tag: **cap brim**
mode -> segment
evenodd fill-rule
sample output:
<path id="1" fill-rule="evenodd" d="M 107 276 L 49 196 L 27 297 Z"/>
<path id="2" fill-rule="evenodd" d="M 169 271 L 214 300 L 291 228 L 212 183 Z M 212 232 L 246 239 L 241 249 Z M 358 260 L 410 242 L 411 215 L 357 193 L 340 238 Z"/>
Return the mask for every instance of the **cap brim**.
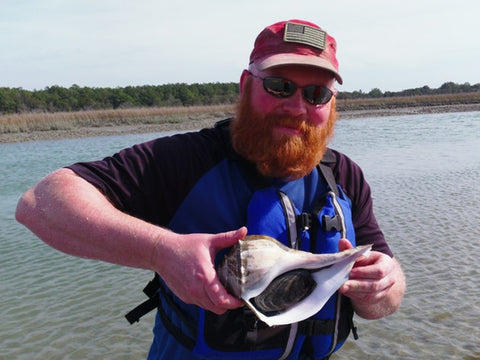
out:
<path id="1" fill-rule="evenodd" d="M 276 66 L 296 64 L 297 65 L 309 65 L 321 68 L 332 72 L 335 78 L 339 84 L 343 84 L 343 79 L 333 65 L 327 60 L 319 57 L 313 56 L 309 56 L 293 54 L 278 54 L 255 61 L 255 66 L 258 70 L 262 71 Z"/>

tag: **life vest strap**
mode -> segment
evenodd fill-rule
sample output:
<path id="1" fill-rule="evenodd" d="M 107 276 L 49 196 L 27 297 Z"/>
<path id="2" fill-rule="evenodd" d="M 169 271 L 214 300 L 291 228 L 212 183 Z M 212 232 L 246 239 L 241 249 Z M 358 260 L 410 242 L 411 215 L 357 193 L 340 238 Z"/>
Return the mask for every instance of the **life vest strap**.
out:
<path id="1" fill-rule="evenodd" d="M 195 332 L 195 328 L 191 326 L 182 311 L 167 292 L 160 282 L 158 274 L 155 274 L 155 276 L 145 287 L 143 291 L 149 298 L 126 314 L 125 316 L 129 323 L 139 322 L 140 318 L 156 308 L 158 309 L 158 313 L 164 325 L 173 337 L 188 349 L 193 349 L 195 345 L 195 340 L 184 334 L 184 332 L 170 320 L 164 309 L 160 304 L 160 294 L 169 306 L 189 329 L 193 333 Z"/>
<path id="2" fill-rule="evenodd" d="M 158 307 L 159 299 L 158 292 L 155 296 L 151 297 L 147 300 L 140 304 L 125 315 L 125 317 L 130 324 L 132 324 L 135 322 L 139 322 L 140 318 L 151 311 Z"/>
<path id="3" fill-rule="evenodd" d="M 161 319 L 164 326 L 175 339 L 185 347 L 191 350 L 195 347 L 195 340 L 184 333 L 181 328 L 173 323 L 171 319 L 167 315 L 163 306 L 159 305 L 158 308 L 158 313 Z M 166 301 L 170 307 L 176 314 L 183 324 L 185 324 L 192 334 L 195 334 L 195 329 L 189 321 L 187 320 L 182 311 L 172 298 L 172 296 L 167 293 L 163 285 L 162 286 L 159 281 L 159 291 L 157 294 L 161 293 L 162 298 L 166 300 Z M 161 303 L 158 301 L 157 305 Z"/>
<path id="4" fill-rule="evenodd" d="M 335 320 L 332 319 L 328 320 L 312 319 L 308 320 L 308 319 L 299 323 L 299 332 L 307 336 L 325 335 L 329 335 L 333 332 L 335 325 Z"/>
<path id="5" fill-rule="evenodd" d="M 149 299 L 145 301 L 130 311 L 125 316 L 129 323 L 132 324 L 135 322 L 139 322 L 140 318 L 156 308 L 159 303 L 159 296 L 158 292 L 159 286 L 159 282 L 158 275 L 155 273 L 155 277 L 147 284 L 143 290 L 143 292 L 147 295 Z"/>
<path id="6" fill-rule="evenodd" d="M 336 160 L 333 151 L 329 148 L 327 148 L 327 149 L 322 159 L 322 160 L 318 165 L 318 167 L 325 179 L 327 183 L 331 190 L 332 191 L 333 191 L 336 196 L 339 196 L 339 192 L 332 169 L 326 164 L 329 163 L 335 163 Z"/>

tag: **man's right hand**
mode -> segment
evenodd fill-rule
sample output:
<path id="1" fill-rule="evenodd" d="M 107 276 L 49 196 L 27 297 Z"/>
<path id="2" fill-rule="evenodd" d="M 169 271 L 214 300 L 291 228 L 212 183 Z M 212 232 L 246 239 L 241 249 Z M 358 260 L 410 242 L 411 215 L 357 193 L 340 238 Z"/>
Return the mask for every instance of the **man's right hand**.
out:
<path id="1" fill-rule="evenodd" d="M 228 293 L 218 278 L 214 264 L 215 255 L 223 248 L 228 248 L 246 236 L 247 229 L 243 227 L 233 231 L 216 234 L 189 234 L 183 235 L 170 233 L 166 238 L 160 238 L 157 243 L 157 251 L 155 251 L 154 267 L 169 288 L 185 303 L 198 305 L 204 309 L 218 314 L 222 314 L 229 309 L 237 308 L 244 305 L 243 301 Z"/>

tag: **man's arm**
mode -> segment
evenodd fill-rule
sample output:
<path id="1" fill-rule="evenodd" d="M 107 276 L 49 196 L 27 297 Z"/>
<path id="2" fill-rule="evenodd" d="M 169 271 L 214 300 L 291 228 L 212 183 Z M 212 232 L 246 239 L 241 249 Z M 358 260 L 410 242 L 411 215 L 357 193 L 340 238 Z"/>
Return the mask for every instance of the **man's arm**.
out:
<path id="1" fill-rule="evenodd" d="M 178 297 L 187 303 L 193 303 L 216 313 L 224 313 L 227 309 L 242 306 L 242 302 L 227 293 L 217 277 L 213 264 L 214 255 L 222 248 L 230 246 L 246 235 L 246 229 L 242 228 L 235 231 L 213 235 L 209 234 L 196 234 L 180 235 L 124 213 L 115 208 L 99 190 L 69 169 L 61 169 L 46 177 L 23 195 L 18 204 L 15 217 L 46 243 L 60 251 L 76 256 L 104 261 L 117 264 L 156 271 Z"/>
<path id="2" fill-rule="evenodd" d="M 395 312 L 400 306 L 406 287 L 405 277 L 400 265 L 396 259 L 377 251 L 372 251 L 369 256 L 360 258 L 355 264 L 350 274 L 349 278 L 342 286 L 339 291 L 351 299 L 355 312 L 360 316 L 366 319 L 378 319 L 389 315 Z M 339 250 L 344 250 L 353 246 L 347 241 L 342 239 L 339 245 Z"/>

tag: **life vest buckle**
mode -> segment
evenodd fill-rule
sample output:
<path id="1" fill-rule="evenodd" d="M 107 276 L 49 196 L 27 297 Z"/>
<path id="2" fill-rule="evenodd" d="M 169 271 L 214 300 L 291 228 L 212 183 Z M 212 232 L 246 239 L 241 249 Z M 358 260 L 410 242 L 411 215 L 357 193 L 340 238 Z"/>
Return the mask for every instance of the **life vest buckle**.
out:
<path id="1" fill-rule="evenodd" d="M 297 215 L 296 220 L 296 222 L 299 228 L 303 232 L 307 231 L 312 227 L 313 223 L 312 219 L 312 215 L 304 212 L 299 215 Z"/>
<path id="2" fill-rule="evenodd" d="M 340 216 L 336 215 L 332 217 L 331 217 L 327 215 L 323 215 L 322 218 L 322 227 L 324 232 L 335 231 L 339 232 L 343 230 L 342 222 Z"/>

